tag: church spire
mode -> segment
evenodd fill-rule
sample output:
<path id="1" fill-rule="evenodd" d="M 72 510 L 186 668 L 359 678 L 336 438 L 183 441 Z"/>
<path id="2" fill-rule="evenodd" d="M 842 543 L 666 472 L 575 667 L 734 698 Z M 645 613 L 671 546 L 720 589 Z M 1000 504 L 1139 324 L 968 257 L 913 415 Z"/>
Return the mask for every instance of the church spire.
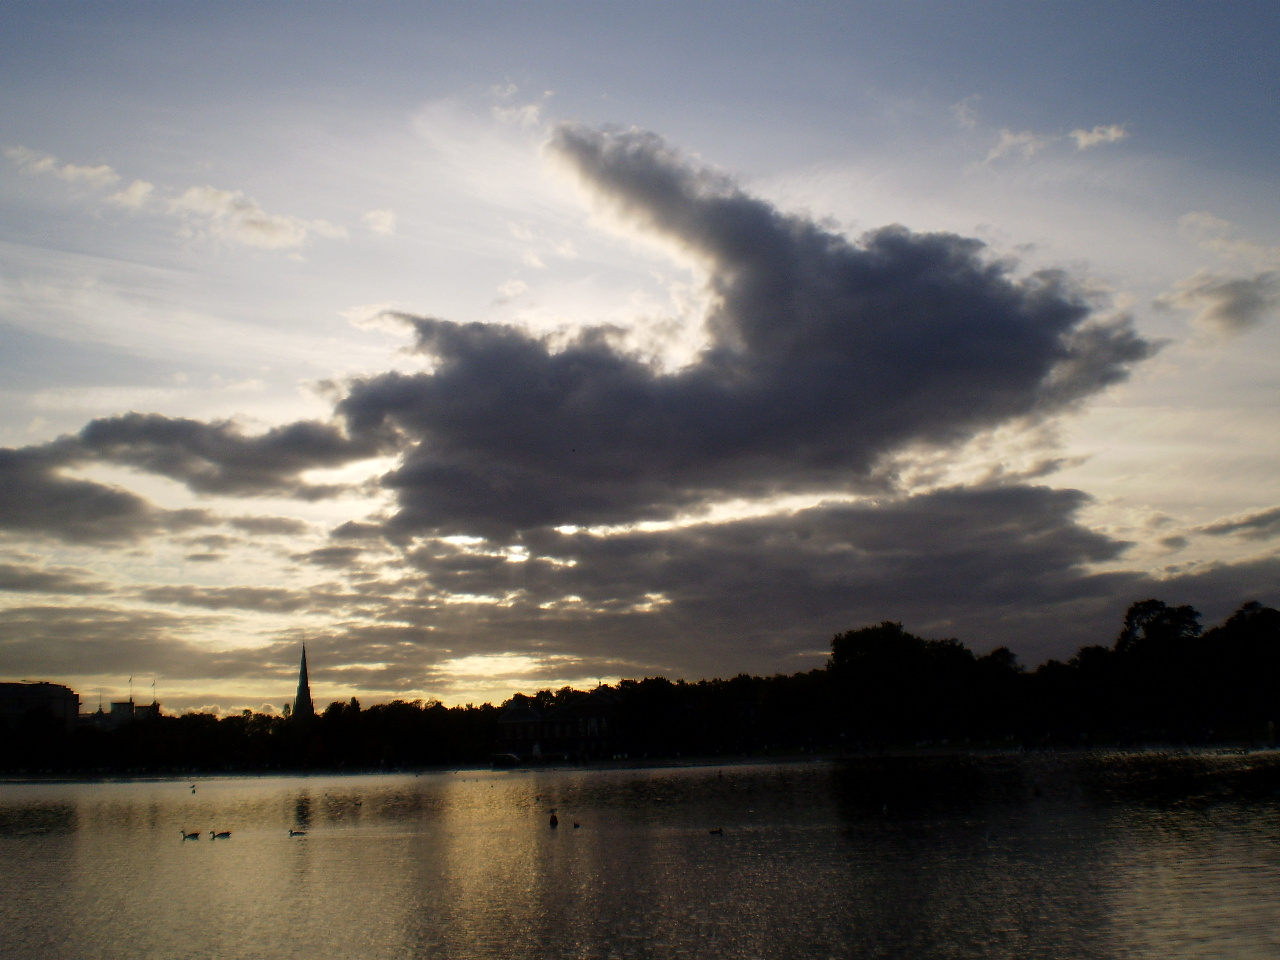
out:
<path id="1" fill-rule="evenodd" d="M 292 711 L 292 717 L 314 717 L 314 707 L 310 691 L 305 647 L 304 643 L 302 652 L 297 691 Z"/>

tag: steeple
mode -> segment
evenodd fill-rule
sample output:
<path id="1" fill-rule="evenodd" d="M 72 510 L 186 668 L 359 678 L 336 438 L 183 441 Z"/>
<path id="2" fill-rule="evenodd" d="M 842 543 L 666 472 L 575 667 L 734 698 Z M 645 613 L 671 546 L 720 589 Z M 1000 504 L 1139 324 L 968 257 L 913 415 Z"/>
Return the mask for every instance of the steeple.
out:
<path id="1" fill-rule="evenodd" d="M 314 717 L 314 707 L 309 686 L 309 682 L 305 647 L 304 643 L 301 660 L 297 691 L 292 711 L 292 717 Z"/>

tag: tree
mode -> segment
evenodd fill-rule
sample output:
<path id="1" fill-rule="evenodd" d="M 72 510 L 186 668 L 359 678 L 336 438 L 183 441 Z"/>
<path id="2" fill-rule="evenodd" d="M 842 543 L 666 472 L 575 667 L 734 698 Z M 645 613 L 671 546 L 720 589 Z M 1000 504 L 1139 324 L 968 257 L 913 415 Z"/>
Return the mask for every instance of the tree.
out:
<path id="1" fill-rule="evenodd" d="M 1133 603 L 1126 613 L 1124 624 L 1115 645 L 1116 653 L 1129 655 L 1160 654 L 1181 647 L 1201 634 L 1200 613 L 1189 605 L 1172 607 L 1159 600 L 1148 599 Z"/>

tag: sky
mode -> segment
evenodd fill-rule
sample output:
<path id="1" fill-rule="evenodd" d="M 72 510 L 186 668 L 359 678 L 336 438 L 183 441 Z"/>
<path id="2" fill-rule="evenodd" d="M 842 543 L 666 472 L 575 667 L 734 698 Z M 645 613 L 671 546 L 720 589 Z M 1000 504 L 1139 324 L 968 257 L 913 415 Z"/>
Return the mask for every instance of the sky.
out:
<path id="1" fill-rule="evenodd" d="M 155 691 L 166 711 L 282 710 L 306 642 L 315 700 L 500 702 L 516 692 L 658 675 L 689 680 L 820 668 L 835 633 L 886 620 L 984 652 L 1006 645 L 1029 667 L 1114 638 L 1128 604 L 1149 597 L 1194 605 L 1211 625 L 1251 599 L 1280 605 L 1280 113 L 1280 8 L 1273 3 L 284 3 L 266 4 L 0 3 L 0 678 L 67 682 L 85 704 Z"/>

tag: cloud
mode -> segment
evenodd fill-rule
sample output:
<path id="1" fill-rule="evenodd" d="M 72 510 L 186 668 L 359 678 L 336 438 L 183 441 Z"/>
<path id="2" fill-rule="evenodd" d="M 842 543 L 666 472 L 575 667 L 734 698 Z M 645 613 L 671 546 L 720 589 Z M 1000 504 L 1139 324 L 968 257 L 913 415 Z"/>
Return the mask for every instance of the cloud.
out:
<path id="1" fill-rule="evenodd" d="M 1008 129 L 1001 129 L 997 143 L 989 152 L 982 165 L 988 165 L 1003 158 L 1015 156 L 1030 160 L 1052 145 L 1061 141 L 1063 136 L 1051 134 L 1039 134 L 1032 131 L 1014 132 Z M 1066 136 L 1075 142 L 1077 151 L 1081 151 L 1105 144 L 1118 142 L 1129 135 L 1123 124 L 1097 125 L 1090 130 L 1078 129 L 1072 131 Z M 966 100 L 952 108 L 962 124 L 973 115 L 959 111 L 970 102 Z"/>
<path id="2" fill-rule="evenodd" d="M 66 475 L 65 471 L 85 464 L 104 463 L 130 467 L 176 480 L 196 493 L 229 496 L 285 496 L 314 501 L 344 492 L 346 486 L 310 483 L 302 476 L 309 470 L 339 466 L 375 456 L 395 445 L 395 437 L 385 432 L 369 431 L 352 440 L 337 425 L 303 421 L 272 428 L 259 435 L 246 435 L 232 422 L 207 422 L 135 413 L 93 420 L 79 432 L 39 446 L 0 449 L 0 528 L 79 542 L 128 541 L 162 531 L 175 531 L 217 522 L 202 510 L 162 511 L 128 490 Z M 254 527 L 251 517 L 230 522 Z M 274 528 L 288 531 L 278 520 Z"/>
<path id="3" fill-rule="evenodd" d="M 72 462 L 56 444 L 43 447 L 0 450 L 0 529 L 82 543 L 130 542 L 155 533 L 182 530 L 212 522 L 208 513 L 198 510 L 161 510 L 135 494 L 117 487 L 66 476 L 60 471 Z"/>
<path id="4" fill-rule="evenodd" d="M 364 552 L 363 547 L 325 547 L 310 551 L 306 553 L 294 555 L 293 559 L 335 569 L 348 569 L 354 566 Z"/>
<path id="5" fill-rule="evenodd" d="M 228 519 L 228 525 L 249 534 L 263 536 L 295 536 L 303 534 L 309 529 L 308 524 L 295 518 L 274 516 L 243 516 Z"/>
<path id="6" fill-rule="evenodd" d="M 76 595 L 84 595 L 104 592 L 109 588 L 101 581 L 86 579 L 81 571 L 65 568 L 54 568 L 4 563 L 0 563 L 0 591 L 24 593 L 46 593 Z"/>
<path id="7" fill-rule="evenodd" d="M 973 94 L 954 104 L 950 109 L 957 123 L 964 128 L 971 130 L 977 128 L 980 118 L 977 106 L 982 97 L 977 94 Z"/>
<path id="8" fill-rule="evenodd" d="M 583 629 L 636 636 L 668 635 L 672 644 L 696 648 L 684 658 L 707 657 L 696 669 L 706 671 L 713 662 L 735 662 L 732 650 L 762 657 L 768 644 L 791 644 L 798 650 L 841 623 L 893 616 L 932 621 L 947 616 L 967 624 L 970 636 L 981 635 L 1006 617 L 1021 621 L 1020 605 L 1033 596 L 1040 615 L 1055 604 L 1072 605 L 1083 596 L 1110 591 L 1083 587 L 1083 565 L 1116 558 L 1126 545 L 1077 525 L 1072 516 L 1088 499 L 1078 492 L 1017 485 L 974 490 L 957 488 L 896 500 L 819 506 L 789 514 L 606 535 L 545 530 L 525 537 L 529 557 L 521 561 L 435 541 L 410 554 L 410 561 L 423 573 L 435 596 L 481 595 L 513 598 L 487 615 L 514 620 L 521 634 L 542 642 Z M 604 652 L 588 646 L 585 656 Z"/>
<path id="9" fill-rule="evenodd" d="M 197 493 L 237 496 L 283 495 L 311 500 L 332 496 L 346 488 L 335 485 L 314 485 L 301 476 L 308 470 L 340 466 L 378 455 L 394 442 L 386 432 L 367 431 L 359 438 L 348 437 L 338 425 L 306 420 L 275 427 L 257 435 L 245 435 L 235 424 L 225 421 L 210 423 L 153 414 L 131 414 L 93 420 L 77 435 L 55 441 L 54 448 L 68 459 L 90 460 L 128 466 L 176 480 Z"/>
<path id="10" fill-rule="evenodd" d="M 397 219 L 394 211 L 385 208 L 369 210 L 363 216 L 363 222 L 369 231 L 378 235 L 390 236 L 395 234 L 397 226 Z"/>
<path id="11" fill-rule="evenodd" d="M 1202 532 L 1217 536 L 1236 535 L 1249 540 L 1266 540 L 1280 535 L 1280 507 L 1274 507 L 1269 509 L 1234 518 L 1217 521 L 1199 528 Z"/>
<path id="12" fill-rule="evenodd" d="M 24 147 L 17 147 L 6 150 L 6 154 L 18 167 L 24 173 L 31 175 L 52 175 L 68 183 L 81 184 L 100 189 L 110 188 L 120 180 L 120 176 L 112 167 L 104 164 L 85 166 L 68 163 L 59 163 L 56 157 L 46 154 L 41 154 Z"/>
<path id="13" fill-rule="evenodd" d="M 496 300 L 497 304 L 505 304 L 518 297 L 522 294 L 528 291 L 528 284 L 518 279 L 510 279 L 501 284 L 498 289 L 498 296 Z"/>
<path id="14" fill-rule="evenodd" d="M 556 658 L 562 676 L 570 660 L 603 675 L 716 676 L 727 670 L 804 670 L 822 664 L 831 633 L 892 617 L 934 636 L 957 636 L 981 649 L 1007 644 L 1031 663 L 1072 654 L 1082 644 L 1108 641 L 1132 599 L 1149 595 L 1188 598 L 1219 617 L 1254 596 L 1274 597 L 1277 562 L 1233 565 L 1160 581 L 1140 572 L 1094 572 L 1095 565 L 1119 560 L 1128 545 L 1081 525 L 1075 516 L 1090 499 L 1078 491 L 1016 484 L 977 488 L 951 488 L 911 497 L 818 506 L 797 512 L 723 522 L 598 534 L 544 529 L 525 535 L 523 556 L 504 555 L 487 544 L 436 539 L 422 543 L 406 555 L 417 575 L 388 582 L 376 603 L 378 625 L 352 620 L 335 638 L 334 655 L 341 655 L 343 636 L 356 647 L 375 635 L 390 648 L 379 651 L 379 662 L 407 665 L 425 659 L 420 645 L 446 649 L 452 658 L 487 655 L 496 649 L 542 660 Z"/>
<path id="15" fill-rule="evenodd" d="M 72 611 L 32 606 L 0 612 L 5 661 L 31 673 L 78 675 L 70 664 L 149 669 L 176 677 L 282 677 L 285 691 L 302 637 L 346 681 L 379 690 L 422 690 L 449 683 L 446 667 L 503 652 L 529 658 L 539 676 L 705 675 L 817 667 L 831 633 L 892 617 L 927 635 L 957 635 L 977 645 L 1010 644 L 1033 660 L 1109 636 L 1128 602 L 1160 588 L 1141 573 L 1094 573 L 1122 556 L 1127 545 L 1077 522 L 1086 495 L 1012 481 L 905 496 L 886 465 L 904 452 L 931 445 L 941 456 L 989 430 L 1046 424 L 1114 384 L 1154 350 L 1125 316 L 1101 318 L 1070 276 L 1050 270 L 1022 276 L 972 238 L 887 226 L 853 240 L 806 216 L 785 213 L 644 131 L 606 132 L 571 125 L 558 128 L 548 147 L 624 225 L 656 236 L 702 266 L 706 277 L 705 345 L 683 368 L 660 367 L 628 349 L 614 327 L 599 325 L 543 337 L 521 327 L 388 313 L 382 303 L 351 314 L 407 327 L 428 368 L 353 378 L 329 422 L 301 421 L 250 434 L 238 425 L 133 413 L 91 421 L 78 434 L 0 454 L 0 528 L 90 543 L 126 542 L 156 532 L 219 524 L 255 536 L 295 536 L 314 528 L 289 517 L 213 517 L 202 511 L 164 511 L 123 489 L 73 477 L 77 468 L 104 463 L 167 477 L 202 495 L 319 499 L 346 489 L 309 480 L 309 471 L 395 454 L 400 460 L 376 482 L 396 497 L 393 511 L 337 525 L 323 547 L 292 546 L 294 560 L 345 573 L 350 586 L 300 590 L 267 584 L 136 584 L 115 588 L 122 605 Z M 343 612 L 329 628 L 293 622 L 261 650 L 199 651 L 183 637 L 253 611 L 289 613 Z M 214 191 L 184 215 L 232 220 L 244 195 Z M 700 511 L 737 499 L 755 500 L 769 515 L 693 523 Z M 75 588 L 74 573 L 13 567 L 12 581 Z M 233 538 L 184 540 L 185 549 L 236 550 Z M 802 493 L 813 506 L 783 511 L 772 498 Z M 1229 591 L 1228 575 L 1215 573 L 1215 597 Z M 1256 567 L 1247 583 L 1264 582 L 1268 568 Z"/>
<path id="16" fill-rule="evenodd" d="M 123 678 L 144 671 L 182 676 L 190 665 L 192 651 L 181 636 L 195 621 L 191 618 L 181 618 L 165 613 L 126 609 L 105 605 L 29 605 L 0 609 L 0 649 L 8 674 L 32 676 L 70 676 L 114 674 Z"/>
<path id="17" fill-rule="evenodd" d="M 188 235 L 203 234 L 262 249 L 292 249 L 302 246 L 314 237 L 340 239 L 348 236 L 346 228 L 321 219 L 310 220 L 287 214 L 270 214 L 241 190 L 226 190 L 207 185 L 189 187 L 180 194 L 157 202 L 153 206 L 185 220 Z M 6 154 L 22 172 L 31 175 L 51 175 L 69 183 L 82 184 L 101 190 L 110 189 L 119 183 L 121 176 L 109 165 L 83 166 L 59 162 L 57 158 L 21 147 L 6 149 Z M 135 178 L 128 186 L 102 198 L 107 203 L 136 210 L 151 206 L 156 193 L 155 184 Z M 374 233 L 389 235 L 395 232 L 395 215 L 389 209 L 367 211 L 364 218 L 365 226 Z"/>
<path id="18" fill-rule="evenodd" d="M 989 152 L 984 162 L 988 164 L 1009 155 L 1020 155 L 1025 159 L 1030 159 L 1060 138 L 1054 136 L 1037 134 L 1031 131 L 1015 133 L 1007 129 L 1001 129 L 998 142 Z"/>
<path id="19" fill-rule="evenodd" d="M 329 238 L 346 237 L 346 229 L 321 220 L 308 220 L 290 215 L 269 214 L 241 191 L 230 191 L 207 186 L 189 188 L 170 203 L 170 210 L 193 220 L 203 221 L 207 230 L 215 236 L 252 246 L 267 249 L 291 248 L 301 246 L 313 235 Z"/>
<path id="20" fill-rule="evenodd" d="M 541 105 L 533 103 L 511 107 L 493 106 L 493 115 L 499 122 L 521 126 L 525 129 L 532 129 L 537 127 L 541 119 Z"/>
<path id="21" fill-rule="evenodd" d="M 1157 307 L 1197 310 L 1194 322 L 1206 329 L 1224 336 L 1237 335 L 1260 325 L 1280 309 L 1280 271 L 1268 270 L 1250 277 L 1239 277 L 1204 271 L 1178 283 L 1174 291 L 1160 296 L 1153 302 Z"/>
<path id="22" fill-rule="evenodd" d="M 278 681 L 283 695 L 291 694 L 296 678 L 299 645 L 291 639 L 262 646 L 212 650 L 191 640 L 191 632 L 220 623 L 216 615 L 122 608 L 108 605 L 63 606 L 33 605 L 0 609 L 0 652 L 7 672 L 18 676 L 104 677 L 119 684 L 131 675 L 168 681 L 201 680 Z"/>
<path id="23" fill-rule="evenodd" d="M 1195 211 L 1181 217 L 1178 222 L 1178 233 L 1184 238 L 1194 242 L 1203 249 L 1213 252 L 1228 261 L 1242 262 L 1260 270 L 1280 270 L 1280 247 L 1270 246 L 1251 239 L 1237 236 L 1239 231 L 1236 225 L 1205 211 Z"/>
<path id="24" fill-rule="evenodd" d="M 135 179 L 128 187 L 107 197 L 107 201 L 121 206 L 135 209 L 143 207 L 151 197 L 154 191 L 154 185 L 148 182 Z"/>
<path id="25" fill-rule="evenodd" d="M 203 587 L 188 585 L 150 587 L 139 592 L 140 599 L 153 603 L 193 606 L 212 610 L 241 609 L 273 613 L 284 613 L 295 612 L 310 606 L 307 594 L 282 588 L 246 586 L 218 587 Z"/>
<path id="26" fill-rule="evenodd" d="M 537 102 L 518 104 L 511 102 L 520 89 L 513 82 L 502 85 L 495 85 L 490 88 L 490 95 L 505 103 L 493 105 L 492 116 L 501 123 L 516 125 L 528 130 L 538 127 L 541 121 L 542 104 Z M 542 93 L 542 100 L 546 100 L 554 94 L 548 89 Z"/>
<path id="27" fill-rule="evenodd" d="M 401 533 L 432 529 L 506 537 L 521 529 L 556 524 L 617 524 L 664 517 L 730 496 L 767 497 L 785 491 L 856 488 L 870 482 L 881 458 L 911 443 L 955 444 L 998 424 L 1056 414 L 1126 376 L 1129 367 L 1152 352 L 1126 319 L 1098 322 L 1067 276 L 1049 271 L 1016 280 L 1007 264 L 985 259 L 981 242 L 949 234 L 916 234 L 898 225 L 873 231 L 854 243 L 805 217 L 784 214 L 713 171 L 687 161 L 661 139 L 641 130 L 611 134 L 565 125 L 550 146 L 605 204 L 637 226 L 675 242 L 707 267 L 713 308 L 705 320 L 709 342 L 692 363 L 669 374 L 618 348 L 611 329 L 591 326 L 561 345 L 514 327 L 402 315 L 416 330 L 419 350 L 434 360 L 430 373 L 393 373 L 355 380 L 337 409 L 353 437 L 367 430 L 400 432 L 411 444 L 398 468 L 382 478 L 401 506 L 391 525 Z"/>
<path id="28" fill-rule="evenodd" d="M 1111 124 L 1094 126 L 1091 130 L 1079 129 L 1071 131 L 1069 135 L 1075 142 L 1078 150 L 1085 150 L 1096 146 L 1119 142 L 1129 135 L 1124 125 Z"/>
<path id="29" fill-rule="evenodd" d="M 1235 226 L 1230 222 L 1207 211 L 1194 211 L 1180 217 L 1178 221 L 1178 232 L 1184 237 L 1200 242 L 1211 242 L 1226 236 L 1235 230 Z"/>

